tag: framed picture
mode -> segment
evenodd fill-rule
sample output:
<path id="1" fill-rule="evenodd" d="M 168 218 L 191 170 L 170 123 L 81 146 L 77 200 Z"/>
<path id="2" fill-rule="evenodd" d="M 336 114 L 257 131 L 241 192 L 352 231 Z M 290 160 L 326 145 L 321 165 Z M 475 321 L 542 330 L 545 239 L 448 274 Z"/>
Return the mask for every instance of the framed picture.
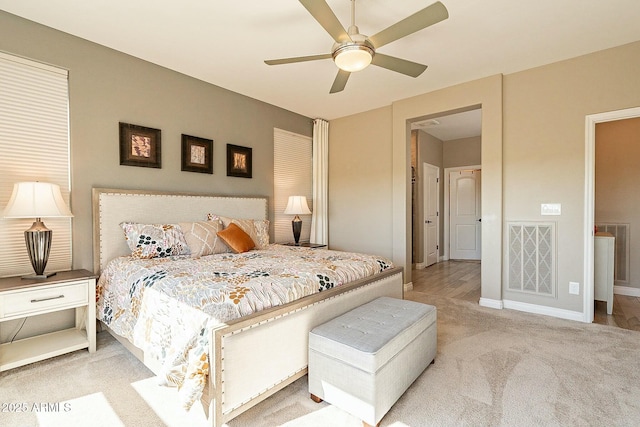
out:
<path id="1" fill-rule="evenodd" d="M 239 146 L 230 144 L 227 144 L 227 176 L 250 178 L 252 178 L 252 148 Z"/>
<path id="2" fill-rule="evenodd" d="M 213 140 L 206 139 L 188 135 L 182 134 L 182 141 L 181 170 L 184 171 L 213 174 Z"/>
<path id="3" fill-rule="evenodd" d="M 124 123 L 119 123 L 120 137 L 120 165 L 161 168 L 161 130 Z"/>

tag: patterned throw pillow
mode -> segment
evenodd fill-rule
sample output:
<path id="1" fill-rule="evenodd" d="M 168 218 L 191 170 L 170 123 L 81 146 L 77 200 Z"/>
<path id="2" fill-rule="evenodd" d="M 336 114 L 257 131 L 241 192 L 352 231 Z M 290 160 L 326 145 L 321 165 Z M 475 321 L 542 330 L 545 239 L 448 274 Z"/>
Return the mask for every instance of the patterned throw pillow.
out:
<path id="1" fill-rule="evenodd" d="M 269 220 L 253 220 L 253 222 L 257 238 L 256 243 L 258 249 L 264 249 L 268 247 L 270 238 L 269 233 Z"/>
<path id="2" fill-rule="evenodd" d="M 145 224 L 126 222 L 120 224 L 125 233 L 125 236 L 133 258 L 148 259 L 159 257 L 165 257 L 177 255 L 188 255 L 190 251 L 180 227 L 176 224 Z"/>
<path id="3" fill-rule="evenodd" d="M 269 244 L 269 220 L 239 219 L 232 218 L 209 213 L 207 217 L 209 221 L 216 220 L 221 220 L 226 229 L 231 223 L 234 223 L 240 227 L 243 231 L 249 235 L 254 242 L 256 249 L 265 249 Z"/>
<path id="4" fill-rule="evenodd" d="M 225 229 L 217 233 L 220 238 L 231 248 L 234 253 L 241 253 L 246 252 L 254 248 L 254 242 L 250 236 L 245 232 L 235 223 L 231 223 Z"/>
<path id="5" fill-rule="evenodd" d="M 215 254 L 230 252 L 228 248 L 218 236 L 217 233 L 223 229 L 222 221 L 217 220 L 215 221 L 181 222 L 179 225 L 183 233 L 190 250 L 192 257 L 197 258 L 208 255 Z"/>

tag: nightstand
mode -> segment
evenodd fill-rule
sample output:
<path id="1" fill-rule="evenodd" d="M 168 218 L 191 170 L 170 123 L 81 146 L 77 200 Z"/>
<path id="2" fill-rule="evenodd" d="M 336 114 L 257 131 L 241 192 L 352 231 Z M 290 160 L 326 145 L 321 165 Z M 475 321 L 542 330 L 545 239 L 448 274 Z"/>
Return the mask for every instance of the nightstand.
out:
<path id="1" fill-rule="evenodd" d="M 315 249 L 318 248 L 325 248 L 328 246 L 323 244 L 318 244 L 306 242 L 300 242 L 300 243 L 296 245 L 295 243 L 291 242 L 289 243 L 285 243 L 282 245 L 288 246 L 299 247 Z"/>
<path id="2" fill-rule="evenodd" d="M 31 337 L 0 345 L 0 371 L 3 371 L 87 347 L 89 352 L 96 352 L 96 334 L 95 291 L 96 277 L 92 272 L 85 270 L 60 272 L 46 279 L 23 279 L 19 277 L 4 278 L 0 279 L 0 322 L 75 308 L 75 327 L 63 330 Z"/>

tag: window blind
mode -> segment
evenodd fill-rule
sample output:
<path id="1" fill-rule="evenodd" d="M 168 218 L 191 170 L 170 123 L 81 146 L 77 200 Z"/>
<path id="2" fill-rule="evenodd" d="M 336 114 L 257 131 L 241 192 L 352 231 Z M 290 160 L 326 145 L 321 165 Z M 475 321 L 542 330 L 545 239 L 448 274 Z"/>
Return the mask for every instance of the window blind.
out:
<path id="1" fill-rule="evenodd" d="M 14 183 L 24 181 L 38 181 L 59 184 L 65 202 L 69 205 L 70 181 L 68 85 L 68 71 L 59 68 L 0 52 L 0 172 L 0 210 L 4 210 L 12 193 Z M 25 245 L 24 231 L 30 227 L 34 219 L 4 219 L 0 214 L 0 277 L 12 276 L 33 273 Z M 43 222 L 53 233 L 51 251 L 46 271 L 70 270 L 71 266 L 71 218 L 43 218 Z"/>
<path id="2" fill-rule="evenodd" d="M 274 217 L 274 242 L 278 243 L 293 242 L 292 224 L 293 216 L 283 214 L 287 205 L 288 197 L 296 195 L 307 197 L 309 208 L 313 211 L 312 194 L 312 138 L 275 128 L 274 129 L 274 200 L 273 204 L 275 212 Z M 303 221 L 300 242 L 309 241 L 311 219 L 311 215 L 300 215 Z"/>

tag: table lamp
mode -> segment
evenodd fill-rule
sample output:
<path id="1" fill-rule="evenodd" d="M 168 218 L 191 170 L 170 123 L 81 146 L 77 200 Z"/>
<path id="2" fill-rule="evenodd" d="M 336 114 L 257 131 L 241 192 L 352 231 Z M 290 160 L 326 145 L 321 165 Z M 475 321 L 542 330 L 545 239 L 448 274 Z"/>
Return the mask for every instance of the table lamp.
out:
<path id="1" fill-rule="evenodd" d="M 295 245 L 299 245 L 299 241 L 302 225 L 302 221 L 298 215 L 305 214 L 312 214 L 308 207 L 306 196 L 289 196 L 287 205 L 283 214 L 287 214 L 296 215 L 292 221 L 292 226 L 294 237 Z"/>
<path id="2" fill-rule="evenodd" d="M 35 218 L 35 221 L 29 229 L 24 232 L 27 250 L 35 275 L 23 277 L 30 278 L 44 279 L 56 273 L 44 273 L 49 256 L 52 238 L 52 231 L 45 226 L 40 218 L 55 217 L 69 217 L 73 216 L 63 199 L 58 185 L 44 182 L 20 182 L 14 184 L 13 193 L 3 213 L 4 218 Z"/>

